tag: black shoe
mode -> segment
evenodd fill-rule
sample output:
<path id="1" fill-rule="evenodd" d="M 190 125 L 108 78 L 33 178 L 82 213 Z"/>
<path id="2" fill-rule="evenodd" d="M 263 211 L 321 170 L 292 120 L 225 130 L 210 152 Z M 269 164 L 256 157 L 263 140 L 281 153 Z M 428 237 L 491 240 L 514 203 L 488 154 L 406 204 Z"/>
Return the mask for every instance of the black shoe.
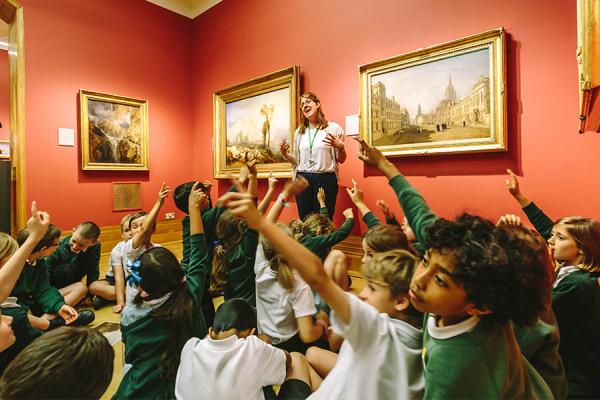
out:
<path id="1" fill-rule="evenodd" d="M 112 303 L 112 301 L 108 300 L 105 299 L 99 296 L 95 296 L 94 300 L 93 301 L 93 307 L 96 311 L 97 310 L 103 307 L 108 304 Z"/>
<path id="2" fill-rule="evenodd" d="M 71 326 L 85 326 L 91 324 L 95 319 L 95 315 L 93 311 L 87 310 L 83 310 L 78 313 L 78 317 L 77 318 L 74 322 L 69 325 Z"/>
<path id="3" fill-rule="evenodd" d="M 54 319 L 49 321 L 49 326 L 47 330 L 48 331 L 52 330 L 59 327 L 67 325 L 64 319 L 60 317 L 58 317 Z"/>

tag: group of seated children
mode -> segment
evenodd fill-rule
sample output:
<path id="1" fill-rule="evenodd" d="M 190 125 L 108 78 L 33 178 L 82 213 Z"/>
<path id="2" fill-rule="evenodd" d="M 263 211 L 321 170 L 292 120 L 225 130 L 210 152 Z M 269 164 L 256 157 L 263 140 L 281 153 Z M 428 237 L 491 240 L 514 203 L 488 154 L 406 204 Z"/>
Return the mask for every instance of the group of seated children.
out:
<path id="1" fill-rule="evenodd" d="M 81 301 L 93 301 L 97 308 L 112 302 L 120 316 L 126 367 L 114 399 L 163 398 L 194 399 L 299 399 L 600 398 L 600 259 L 600 222 L 584 217 L 563 217 L 555 223 L 521 193 L 517 177 L 509 170 L 506 185 L 536 229 L 528 229 L 516 215 L 506 214 L 496 223 L 468 213 L 449 220 L 436 215 L 418 192 L 381 152 L 361 141 L 360 159 L 386 176 L 406 217 L 400 225 L 387 204 L 377 201 L 387 220 L 383 224 L 369 208 L 363 192 L 355 180 L 347 193 L 368 229 L 363 238 L 362 275 L 367 284 L 355 294 L 348 276 L 349 256 L 331 248 L 348 237 L 355 221 L 352 208 L 342 211 L 346 221 L 336 230 L 320 190 L 321 212 L 286 224 L 276 222 L 289 201 L 309 185 L 302 177 L 287 182 L 271 206 L 277 180 L 270 177 L 266 196 L 258 203 L 256 166 L 252 159 L 228 192 L 212 205 L 209 182 L 188 182 L 175 188 L 174 203 L 182 211 L 183 259 L 152 241 L 156 218 L 171 190 L 163 183 L 152 211 L 125 216 L 121 221 L 122 241 L 112 251 L 106 279 L 98 281 L 99 229 L 94 223 L 83 223 L 60 242 L 60 231 L 34 205 L 28 227 L 16 236 L 20 248 L 6 235 L 0 238 L 0 286 L 2 299 L 1 364 L 5 371 L 0 384 L 0 398 L 98 397 L 111 381 L 113 353 L 108 344 L 87 328 L 60 328 L 44 335 L 40 332 L 62 325 L 83 325 L 94 319 L 72 308 Z M 67 356 L 80 361 L 74 369 L 59 365 Z M 40 372 L 30 365 L 38 361 L 56 366 Z M 223 295 L 224 301 L 215 312 L 211 298 Z M 56 356 L 61 346 L 70 350 Z M 99 371 L 90 381 L 89 371 Z"/>

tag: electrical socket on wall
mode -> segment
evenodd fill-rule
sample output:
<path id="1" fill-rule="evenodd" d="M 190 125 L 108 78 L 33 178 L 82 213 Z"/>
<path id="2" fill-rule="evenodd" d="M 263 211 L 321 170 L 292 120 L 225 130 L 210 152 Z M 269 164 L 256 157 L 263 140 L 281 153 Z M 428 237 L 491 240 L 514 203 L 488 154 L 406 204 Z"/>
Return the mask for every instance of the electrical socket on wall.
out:
<path id="1" fill-rule="evenodd" d="M 175 219 L 175 213 L 171 212 L 172 213 L 165 213 L 165 218 L 166 220 L 170 220 Z"/>

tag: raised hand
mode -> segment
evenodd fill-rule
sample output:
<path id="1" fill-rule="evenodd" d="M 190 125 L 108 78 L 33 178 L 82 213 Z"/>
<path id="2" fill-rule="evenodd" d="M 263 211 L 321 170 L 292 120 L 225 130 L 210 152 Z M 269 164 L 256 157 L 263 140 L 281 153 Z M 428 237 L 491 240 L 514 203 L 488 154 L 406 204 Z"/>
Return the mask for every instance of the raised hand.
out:
<path id="1" fill-rule="evenodd" d="M 48 229 L 50 222 L 50 217 L 48 213 L 42 211 L 38 211 L 37 204 L 34 200 L 31 206 L 31 216 L 27 223 L 27 227 L 29 231 L 29 236 L 32 237 L 32 240 L 39 241 L 46 233 Z"/>
<path id="2" fill-rule="evenodd" d="M 207 201 L 207 197 L 206 193 L 199 188 L 199 184 L 197 181 L 193 186 L 189 196 L 188 201 L 189 208 L 202 209 L 202 207 L 206 206 Z"/>
<path id="3" fill-rule="evenodd" d="M 72 307 L 68 305 L 64 304 L 60 309 L 58 313 L 60 317 L 62 317 L 65 321 L 67 325 L 72 323 L 73 322 L 77 319 L 78 315 L 77 311 Z"/>
<path id="4" fill-rule="evenodd" d="M 330 133 L 329 132 L 323 140 L 323 143 L 327 145 L 331 146 L 337 149 L 338 150 L 343 150 L 344 148 L 344 142 L 341 138 Z"/>
<path id="5" fill-rule="evenodd" d="M 250 194 L 246 193 L 228 192 L 219 200 L 225 207 L 227 207 L 234 216 L 245 221 L 251 229 L 257 230 L 265 219 L 257 209 L 254 198 Z"/>
<path id="6" fill-rule="evenodd" d="M 354 218 L 354 214 L 352 209 L 350 208 L 343 210 L 343 214 L 346 219 Z"/>
<path id="7" fill-rule="evenodd" d="M 248 169 L 249 174 L 255 176 L 256 176 L 257 172 L 257 167 L 256 169 L 257 161 L 256 155 L 254 152 L 246 151 L 245 156 L 245 162 Z"/>
<path id="8" fill-rule="evenodd" d="M 353 187 L 351 188 L 346 188 L 346 190 L 350 198 L 355 205 L 359 204 L 360 203 L 364 203 L 364 198 L 362 190 L 358 187 L 357 182 L 353 179 L 352 178 Z"/>
<path id="9" fill-rule="evenodd" d="M 519 183 L 517 177 L 512 170 L 508 169 L 506 171 L 508 175 L 507 179 L 505 181 L 506 186 L 508 190 L 511 194 L 519 203 L 523 207 L 524 207 L 531 203 L 520 191 Z"/>
<path id="10" fill-rule="evenodd" d="M 240 169 L 239 175 L 237 180 L 241 183 L 244 184 L 247 180 L 250 174 L 250 172 L 247 166 L 245 165 L 243 165 Z"/>
<path id="11" fill-rule="evenodd" d="M 384 200 L 376 200 L 376 204 L 379 209 L 383 212 L 385 216 L 389 218 L 394 217 L 394 215 L 387 204 Z"/>
<path id="12" fill-rule="evenodd" d="M 297 176 L 295 180 L 289 180 L 285 183 L 283 191 L 286 196 L 289 197 L 296 195 L 302 192 L 309 186 L 308 182 L 305 178 L 301 176 Z"/>
<path id="13" fill-rule="evenodd" d="M 375 167 L 380 168 L 383 163 L 389 162 L 381 152 L 380 150 L 375 147 L 369 146 L 364 140 L 359 138 L 354 138 L 359 142 L 360 146 L 360 150 L 358 158 L 364 162 L 368 165 Z"/>
<path id="14" fill-rule="evenodd" d="M 165 200 L 168 196 L 171 191 L 168 185 L 165 185 L 167 184 L 163 182 L 161 186 L 161 189 L 159 190 L 157 202 L 158 202 L 161 204 L 163 204 Z"/>
<path id="15" fill-rule="evenodd" d="M 279 145 L 280 150 L 283 156 L 283 157 L 287 159 L 288 153 L 289 153 L 290 145 L 287 139 L 282 139 Z"/>
<path id="16" fill-rule="evenodd" d="M 517 196 L 521 195 L 519 185 L 518 179 L 511 169 L 507 169 L 506 171 L 508 175 L 507 179 L 505 181 L 506 186 L 509 191 L 514 197 L 519 197 Z"/>
<path id="17" fill-rule="evenodd" d="M 268 190 L 274 190 L 278 181 L 278 179 L 273 177 L 273 172 L 271 172 L 268 179 Z"/>
<path id="18" fill-rule="evenodd" d="M 320 205 L 323 206 L 325 203 L 326 198 L 324 190 L 322 187 L 319 187 L 319 188 L 317 192 L 317 199 Z"/>
<path id="19" fill-rule="evenodd" d="M 497 220 L 496 226 L 509 225 L 521 226 L 522 224 L 521 219 L 517 215 L 511 214 L 507 214 L 502 216 Z"/>
<path id="20" fill-rule="evenodd" d="M 207 180 L 206 180 L 202 182 L 206 189 L 206 192 L 210 193 L 210 191 L 213 185 L 213 183 Z"/>

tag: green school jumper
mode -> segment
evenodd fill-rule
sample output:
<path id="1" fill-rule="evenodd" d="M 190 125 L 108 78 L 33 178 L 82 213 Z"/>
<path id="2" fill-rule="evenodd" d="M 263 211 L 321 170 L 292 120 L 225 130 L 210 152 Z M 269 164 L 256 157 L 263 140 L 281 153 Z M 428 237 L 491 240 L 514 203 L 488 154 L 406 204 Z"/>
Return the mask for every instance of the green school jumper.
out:
<path id="1" fill-rule="evenodd" d="M 570 397 L 592 397 L 600 398 L 600 381 L 598 373 L 600 369 L 600 342 L 598 338 L 600 333 L 600 287 L 597 281 L 600 274 L 581 270 L 577 270 L 564 277 L 552 290 L 552 305 L 560 331 L 560 340 L 559 351 L 564 365 Z M 532 202 L 523 209 L 530 221 L 538 232 L 547 240 L 551 237 L 551 233 L 554 223 L 547 215 Z"/>
<path id="2" fill-rule="evenodd" d="M 174 398 L 175 377 L 167 380 L 160 378 L 160 372 L 159 361 L 168 341 L 169 325 L 166 321 L 156 318 L 152 313 L 128 325 L 121 327 L 122 339 L 125 346 L 125 362 L 132 365 L 123 378 L 117 392 L 112 399 L 170 399 Z M 186 275 L 186 280 L 185 284 L 192 297 L 195 307 L 195 324 L 192 337 L 204 338 L 207 333 L 207 329 L 201 309 L 201 301 L 204 294 L 209 273 L 206 241 L 204 234 L 196 234 L 191 237 L 190 242 L 191 247 L 189 268 L 184 268 Z M 169 299 L 162 307 L 169 307 L 173 299 Z M 127 307 L 135 307 L 133 304 Z"/>
<path id="3" fill-rule="evenodd" d="M 429 315 L 426 315 L 424 326 L 424 338 L 423 358 L 425 377 L 425 399 L 528 399 L 532 398 L 545 399 L 552 399 L 552 393 L 542 378 L 522 355 L 510 323 L 500 324 L 482 318 L 473 329 L 445 339 L 437 339 L 430 336 L 428 322 Z"/>
<path id="4" fill-rule="evenodd" d="M 226 255 L 227 264 L 226 268 L 227 274 L 227 281 L 224 290 L 224 301 L 235 298 L 241 298 L 245 300 L 254 307 L 256 307 L 256 287 L 254 267 L 258 242 L 258 232 L 247 227 L 245 227 L 242 234 L 242 239 L 240 243 Z"/>
<path id="5" fill-rule="evenodd" d="M 317 255 L 323 260 L 325 259 L 329 252 L 331 247 L 345 240 L 349 235 L 354 225 L 354 218 L 348 218 L 337 231 L 329 234 L 316 236 L 310 235 L 303 236 L 300 240 L 300 243 Z"/>
<path id="6" fill-rule="evenodd" d="M 61 307 L 66 304 L 64 298 L 58 290 L 50 284 L 48 272 L 43 258 L 38 258 L 33 266 L 27 261 L 10 295 L 17 298 L 17 302 L 26 311 L 33 307 L 32 313 L 40 315 L 46 313 L 57 314 Z"/>
<path id="7" fill-rule="evenodd" d="M 438 217 L 429 207 L 423 198 L 413 186 L 407 181 L 405 177 L 400 174 L 390 179 L 389 183 L 395 192 L 410 226 L 412 228 L 416 238 L 416 242 L 412 244 L 414 249 L 422 256 L 426 250 L 425 246 L 427 235 L 427 229 L 434 224 Z"/>
<path id="8" fill-rule="evenodd" d="M 71 236 L 66 236 L 61 241 L 55 252 L 46 258 L 46 264 L 49 272 L 53 279 L 60 265 L 69 264 L 73 264 L 75 267 L 79 276 L 79 281 L 86 275 L 86 285 L 88 286 L 99 279 L 99 265 L 101 250 L 101 244 L 99 243 L 89 247 L 86 251 L 82 251 L 78 253 L 72 253 L 70 246 L 70 242 Z"/>

